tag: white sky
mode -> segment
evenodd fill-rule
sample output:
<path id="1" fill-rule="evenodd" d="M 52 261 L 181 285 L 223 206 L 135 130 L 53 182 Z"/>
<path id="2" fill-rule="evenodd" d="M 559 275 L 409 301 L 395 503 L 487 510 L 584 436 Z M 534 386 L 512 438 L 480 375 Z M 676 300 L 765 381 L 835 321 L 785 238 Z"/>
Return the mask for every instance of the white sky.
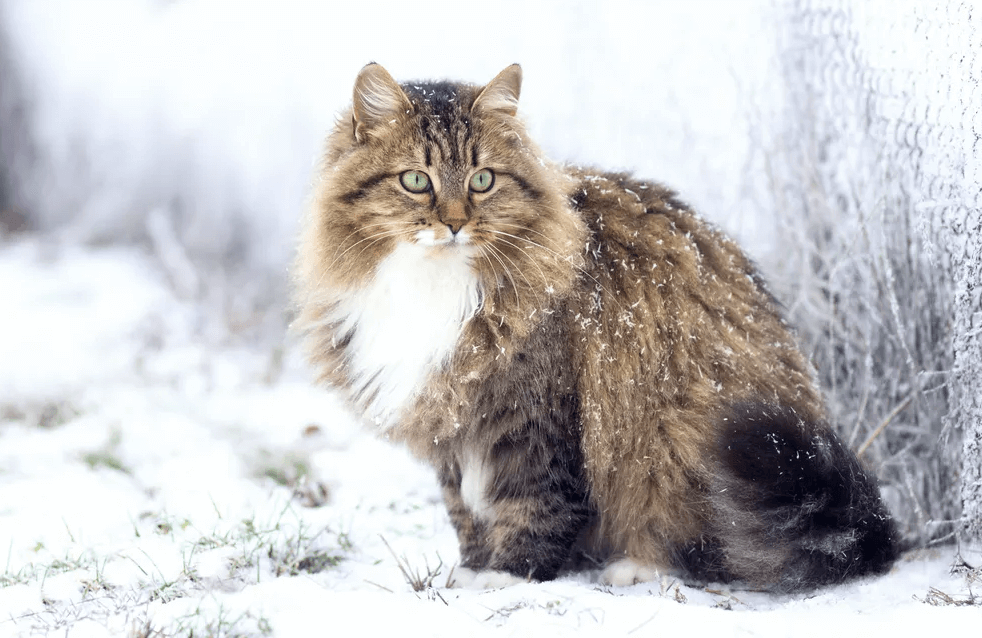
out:
<path id="1" fill-rule="evenodd" d="M 288 248 L 322 137 L 349 100 L 354 76 L 367 61 L 379 61 L 399 80 L 455 78 L 482 84 L 511 62 L 522 63 L 525 74 L 521 109 L 541 147 L 554 159 L 629 170 L 678 188 L 684 197 L 733 230 L 751 214 L 744 174 L 753 152 L 748 132 L 747 109 L 770 111 L 762 96 L 780 96 L 765 85 L 776 39 L 767 35 L 772 11 L 767 0 L 674 2 L 533 2 L 510 0 L 488 3 L 378 1 L 364 6 L 355 3 L 108 0 L 0 2 L 38 106 L 37 129 L 51 169 L 34 193 L 49 220 L 72 218 L 81 236 L 112 233 L 141 223 L 142 210 L 179 199 L 189 209 L 187 233 L 199 243 L 226 236 L 232 210 L 243 211 L 270 247 L 269 261 L 280 262 Z"/>

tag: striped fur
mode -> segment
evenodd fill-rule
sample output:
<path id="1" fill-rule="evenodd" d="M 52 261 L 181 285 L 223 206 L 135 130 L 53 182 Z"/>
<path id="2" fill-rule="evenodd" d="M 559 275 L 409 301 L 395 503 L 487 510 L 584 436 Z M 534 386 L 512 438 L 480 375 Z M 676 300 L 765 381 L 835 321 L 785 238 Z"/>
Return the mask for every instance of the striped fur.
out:
<path id="1" fill-rule="evenodd" d="M 379 65 L 368 65 L 356 80 L 352 107 L 331 133 L 303 233 L 296 269 L 298 319 L 321 379 L 342 389 L 369 422 L 383 404 L 386 433 L 435 467 L 458 535 L 466 582 L 491 585 L 513 579 L 547 580 L 573 565 L 611 563 L 603 578 L 625 584 L 671 568 L 696 579 L 738 581 L 779 591 L 803 590 L 886 569 L 897 555 L 896 533 L 879 499 L 875 481 L 833 434 L 807 363 L 755 268 L 734 243 L 698 217 L 669 188 L 623 175 L 555 165 L 545 160 L 516 116 L 522 72 L 513 64 L 483 88 L 451 82 L 395 82 Z M 385 284 L 398 287 L 393 297 L 376 294 Z M 486 169 L 494 179 L 472 180 Z"/>

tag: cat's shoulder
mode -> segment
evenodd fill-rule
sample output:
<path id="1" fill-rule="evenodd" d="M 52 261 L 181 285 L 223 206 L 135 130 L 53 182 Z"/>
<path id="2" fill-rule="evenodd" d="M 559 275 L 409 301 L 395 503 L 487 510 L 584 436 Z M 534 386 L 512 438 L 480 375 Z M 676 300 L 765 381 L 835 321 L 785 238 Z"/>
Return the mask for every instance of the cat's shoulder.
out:
<path id="1" fill-rule="evenodd" d="M 573 186 L 570 199 L 574 209 L 584 212 L 593 212 L 600 213 L 604 211 L 625 214 L 647 214 L 691 212 L 689 205 L 684 202 L 674 190 L 657 182 L 640 179 L 627 172 L 606 171 L 578 166 L 566 166 L 566 172 L 572 178 Z"/>
<path id="2" fill-rule="evenodd" d="M 631 216 L 659 214 L 673 216 L 681 214 L 691 214 L 691 208 L 670 188 L 657 182 L 640 179 L 627 172 L 612 172 L 576 166 L 570 166 L 565 168 L 573 183 L 570 198 L 571 206 L 589 221 L 602 215 Z"/>
<path id="3" fill-rule="evenodd" d="M 701 254 L 718 252 L 739 253 L 738 247 L 714 225 L 700 216 L 670 188 L 657 182 L 643 180 L 625 172 L 608 172 L 578 167 L 568 167 L 567 171 L 572 180 L 569 201 L 571 208 L 588 226 L 594 250 L 588 247 L 588 252 L 609 253 L 611 258 L 633 260 L 643 255 L 649 256 L 684 251 Z"/>

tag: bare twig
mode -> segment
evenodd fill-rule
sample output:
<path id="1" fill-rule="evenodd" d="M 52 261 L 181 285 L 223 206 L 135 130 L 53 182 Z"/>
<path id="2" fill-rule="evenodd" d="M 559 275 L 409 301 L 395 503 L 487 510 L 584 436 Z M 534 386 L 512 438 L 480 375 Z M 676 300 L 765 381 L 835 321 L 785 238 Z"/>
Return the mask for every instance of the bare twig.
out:
<path id="1" fill-rule="evenodd" d="M 974 606 L 982 604 L 982 599 L 972 594 L 963 598 L 956 598 L 934 587 L 930 587 L 927 595 L 922 599 L 915 597 L 915 599 L 933 606 Z"/>
<path id="2" fill-rule="evenodd" d="M 649 618 L 626 633 L 631 634 L 636 632 L 644 627 L 653 621 L 659 614 L 658 611 Z"/>
<path id="3" fill-rule="evenodd" d="M 748 606 L 747 604 L 735 596 L 731 593 L 722 590 L 716 589 L 707 588 L 703 589 L 708 593 L 719 596 L 737 603 L 741 605 Z"/>
<path id="4" fill-rule="evenodd" d="M 913 399 L 913 394 L 910 394 L 888 414 L 880 424 L 870 435 L 858 449 L 856 453 L 858 457 L 862 457 L 865 452 L 872 443 L 885 429 L 894 418 L 910 405 Z"/>
<path id="5" fill-rule="evenodd" d="M 365 579 L 364 578 L 364 582 L 377 587 L 390 593 L 394 593 L 392 590 L 384 586 L 369 580 Z"/>

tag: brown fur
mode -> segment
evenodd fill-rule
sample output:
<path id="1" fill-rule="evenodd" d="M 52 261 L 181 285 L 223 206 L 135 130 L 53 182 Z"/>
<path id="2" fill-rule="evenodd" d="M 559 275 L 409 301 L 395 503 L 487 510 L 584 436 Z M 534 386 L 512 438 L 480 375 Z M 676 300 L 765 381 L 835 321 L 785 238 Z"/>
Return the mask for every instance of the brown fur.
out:
<path id="1" fill-rule="evenodd" d="M 480 309 L 465 321 L 451 355 L 435 364 L 387 434 L 438 469 L 449 513 L 458 530 L 464 564 L 479 569 L 499 569 L 536 578 L 551 578 L 569 555 L 574 536 L 591 539 L 583 550 L 593 556 L 628 556 L 643 564 L 670 566 L 679 547 L 718 537 L 711 498 L 719 423 L 732 406 L 752 402 L 792 408 L 810 431 L 826 433 L 824 410 L 808 365 L 753 266 L 733 242 L 693 213 L 666 187 L 621 175 L 555 165 L 545 160 L 515 116 L 521 76 L 516 64 L 483 87 L 454 84 L 397 85 L 379 65 L 368 65 L 358 77 L 353 105 L 331 133 L 303 234 L 297 266 L 298 324 L 307 331 L 310 356 L 323 381 L 352 389 L 350 336 L 334 314 L 342 299 L 372 282 L 378 265 L 401 242 L 413 243 L 422 228 L 442 237 L 465 227 L 478 251 L 471 264 L 482 294 Z M 479 466 L 488 469 L 483 489 L 489 508 L 481 513 L 466 503 L 466 468 Z M 725 566 L 735 576 L 761 582 L 774 580 L 785 559 L 778 564 L 745 569 L 738 559 Z M 424 197 L 400 188 L 399 175 L 406 170 L 424 170 L 434 184 Z M 496 186 L 487 194 L 466 191 L 468 175 L 481 166 L 495 170 Z M 352 390 L 352 404 L 363 410 L 369 399 Z M 457 248 L 437 246 L 433 255 Z"/>
<path id="2" fill-rule="evenodd" d="M 589 294 L 579 295 L 572 305 L 578 350 L 575 368 L 580 370 L 584 450 L 593 499 L 603 504 L 602 534 L 616 550 L 649 563 L 668 564 L 664 548 L 697 536 L 705 526 L 707 465 L 720 410 L 738 401 L 761 400 L 794 407 L 808 420 L 817 421 L 824 415 L 807 366 L 774 303 L 757 278 L 751 263 L 730 240 L 696 217 L 665 188 L 619 176 L 597 176 L 578 172 L 580 186 L 573 196 L 593 232 L 588 250 Z"/>

